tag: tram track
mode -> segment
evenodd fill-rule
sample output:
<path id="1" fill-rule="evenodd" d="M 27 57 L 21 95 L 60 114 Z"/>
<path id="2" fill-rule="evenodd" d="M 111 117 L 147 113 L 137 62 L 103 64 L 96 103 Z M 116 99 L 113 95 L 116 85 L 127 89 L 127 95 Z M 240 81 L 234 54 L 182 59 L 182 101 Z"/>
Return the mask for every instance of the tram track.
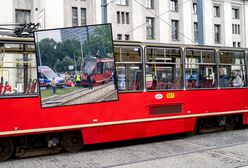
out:
<path id="1" fill-rule="evenodd" d="M 55 106 L 69 105 L 73 104 L 77 104 L 80 99 L 83 99 L 89 98 L 96 95 L 96 93 L 100 93 L 101 91 L 102 90 L 111 86 L 112 85 L 114 85 L 110 82 L 103 85 L 97 86 L 96 86 L 92 89 L 84 88 L 73 92 L 65 95 L 55 97 L 48 100 L 45 100 L 43 105 L 46 107 Z M 81 103 L 87 103 L 86 99 L 85 101 L 82 100 Z"/>
<path id="2" fill-rule="evenodd" d="M 73 102 L 77 102 L 79 98 L 80 101 L 84 95 L 85 97 L 87 94 L 87 97 L 89 97 L 93 95 L 95 96 L 94 94 L 102 90 L 103 89 L 104 89 L 111 85 L 111 83 L 107 83 L 107 84 L 96 87 L 95 88 L 91 90 L 87 89 L 89 91 L 84 92 L 86 93 L 75 95 L 77 96 L 73 96 L 73 99 L 68 99 L 70 100 L 65 101 L 61 104 L 59 105 L 67 105 L 72 103 Z"/>
<path id="3" fill-rule="evenodd" d="M 117 91 L 114 91 L 108 94 L 104 97 L 101 99 L 100 98 L 98 102 L 106 101 L 110 101 L 116 98 L 114 97 L 117 95 Z"/>
<path id="4" fill-rule="evenodd" d="M 248 159 L 240 159 L 236 157 L 230 156 L 213 150 L 219 150 L 232 147 L 236 147 L 246 145 L 248 145 L 248 142 L 243 142 L 241 143 L 232 144 L 228 145 L 225 145 L 213 147 L 208 147 L 206 146 L 193 143 L 191 144 L 196 145 L 197 145 L 202 148 L 205 148 L 203 149 L 196 150 L 194 151 L 184 152 L 176 154 L 174 154 L 166 156 L 159 157 L 159 156 L 148 159 L 144 159 L 136 161 L 120 164 L 116 164 L 103 167 L 104 168 L 118 167 L 131 165 L 132 164 L 136 164 L 141 163 L 146 164 L 143 162 L 149 162 L 158 160 L 171 158 L 176 157 L 189 155 L 194 154 L 208 152 L 206 153 L 218 155 L 225 158 L 230 159 L 247 164 L 248 166 Z M 190 141 L 184 140 L 181 141 L 188 142 Z"/>

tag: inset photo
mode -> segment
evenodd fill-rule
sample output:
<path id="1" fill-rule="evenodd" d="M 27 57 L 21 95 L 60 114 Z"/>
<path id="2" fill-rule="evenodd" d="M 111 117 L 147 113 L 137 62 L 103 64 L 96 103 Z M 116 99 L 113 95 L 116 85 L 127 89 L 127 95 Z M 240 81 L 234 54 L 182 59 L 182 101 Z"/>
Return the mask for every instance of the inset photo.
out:
<path id="1" fill-rule="evenodd" d="M 42 107 L 50 107 L 72 105 L 83 104 L 118 100 L 115 72 L 115 65 L 113 53 L 113 46 L 111 24 L 104 24 L 102 25 L 93 25 L 89 26 L 68 28 L 39 31 L 35 32 L 35 37 L 38 65 L 38 75 Z"/>

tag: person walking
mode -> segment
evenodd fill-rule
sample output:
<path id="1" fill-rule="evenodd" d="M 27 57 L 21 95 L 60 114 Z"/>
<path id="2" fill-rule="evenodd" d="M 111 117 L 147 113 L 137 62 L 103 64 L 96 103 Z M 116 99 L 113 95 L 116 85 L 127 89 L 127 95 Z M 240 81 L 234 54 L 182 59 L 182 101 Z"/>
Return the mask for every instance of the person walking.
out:
<path id="1" fill-rule="evenodd" d="M 89 90 L 93 89 L 92 83 L 91 76 L 89 73 L 87 76 L 87 81 L 89 89 Z"/>
<path id="2" fill-rule="evenodd" d="M 54 77 L 51 82 L 51 85 L 53 94 L 55 94 L 56 93 L 57 83 Z"/>

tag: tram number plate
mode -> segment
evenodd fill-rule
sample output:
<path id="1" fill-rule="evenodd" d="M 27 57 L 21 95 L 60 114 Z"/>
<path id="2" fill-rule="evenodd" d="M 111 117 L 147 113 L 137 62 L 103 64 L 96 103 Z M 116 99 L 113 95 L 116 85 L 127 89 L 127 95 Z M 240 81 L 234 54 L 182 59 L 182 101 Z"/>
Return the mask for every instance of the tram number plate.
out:
<path id="1" fill-rule="evenodd" d="M 166 96 L 167 99 L 171 99 L 175 98 L 175 93 L 167 93 Z"/>

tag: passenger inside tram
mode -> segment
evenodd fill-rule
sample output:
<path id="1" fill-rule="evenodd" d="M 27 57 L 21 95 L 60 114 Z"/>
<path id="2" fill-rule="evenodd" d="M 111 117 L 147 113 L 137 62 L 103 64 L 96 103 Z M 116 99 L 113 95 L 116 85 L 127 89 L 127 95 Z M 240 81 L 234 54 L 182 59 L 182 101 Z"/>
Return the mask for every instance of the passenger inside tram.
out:
<path id="1" fill-rule="evenodd" d="M 242 78 L 236 70 L 233 70 L 231 73 L 231 75 L 230 86 L 235 87 L 241 87 L 245 84 L 244 83 Z"/>
<path id="2" fill-rule="evenodd" d="M 220 68 L 219 71 L 219 83 L 220 87 L 228 87 L 229 85 L 230 78 L 226 73 L 224 68 Z"/>

